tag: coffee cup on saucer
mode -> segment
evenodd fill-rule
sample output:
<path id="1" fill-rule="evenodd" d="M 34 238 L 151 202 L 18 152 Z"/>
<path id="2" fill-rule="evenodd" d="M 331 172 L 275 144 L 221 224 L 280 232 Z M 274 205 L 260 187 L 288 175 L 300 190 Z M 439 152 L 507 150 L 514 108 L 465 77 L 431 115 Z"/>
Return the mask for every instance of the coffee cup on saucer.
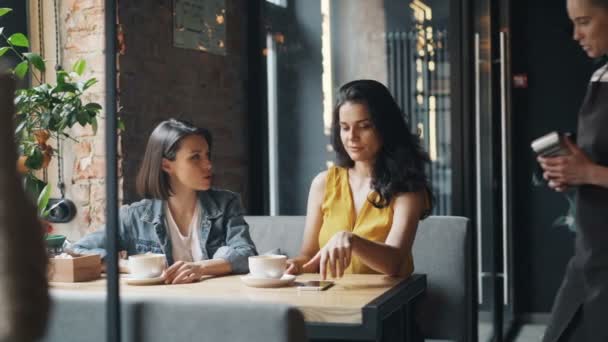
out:
<path id="1" fill-rule="evenodd" d="M 249 264 L 250 275 L 255 278 L 263 278 L 278 279 L 282 277 L 285 271 L 287 264 L 287 257 L 283 255 L 261 255 L 259 256 L 250 256 L 248 260 Z"/>
<path id="2" fill-rule="evenodd" d="M 132 278 L 142 279 L 149 278 L 153 278 L 160 277 L 162 273 L 166 266 L 166 259 L 164 254 L 156 254 L 151 253 L 147 254 L 143 254 L 133 255 L 129 256 L 128 263 L 130 273 Z"/>

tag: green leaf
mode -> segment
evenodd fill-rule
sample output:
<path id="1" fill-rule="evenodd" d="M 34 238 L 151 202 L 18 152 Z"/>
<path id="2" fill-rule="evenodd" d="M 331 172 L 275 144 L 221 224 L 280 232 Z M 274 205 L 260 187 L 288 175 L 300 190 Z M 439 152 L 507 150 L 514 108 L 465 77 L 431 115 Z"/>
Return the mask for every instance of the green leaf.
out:
<path id="1" fill-rule="evenodd" d="M 51 193 L 51 186 L 50 184 L 46 184 L 40 193 L 38 197 L 37 202 L 38 215 L 41 217 L 47 216 L 43 215 L 48 205 L 49 200 Z"/>
<path id="2" fill-rule="evenodd" d="M 15 131 L 15 135 L 19 136 L 25 127 L 25 126 L 27 123 L 28 122 L 24 120 L 18 125 Z"/>
<path id="3" fill-rule="evenodd" d="M 59 83 L 58 81 L 58 84 L 53 91 L 54 93 L 63 92 L 74 93 L 78 91 L 78 88 L 71 83 Z"/>
<path id="4" fill-rule="evenodd" d="M 10 47 L 1 47 L 0 50 L 0 56 L 3 56 L 9 49 L 10 51 Z M 1 31 L 0 33 L 1 35 Z"/>
<path id="5" fill-rule="evenodd" d="M 54 210 L 60 206 L 61 206 L 62 202 L 56 202 L 54 205 L 48 208 L 42 212 L 41 217 L 45 218 Z M 53 235 L 56 236 L 61 236 L 59 235 Z M 53 236 L 52 234 L 51 236 Z"/>
<path id="6" fill-rule="evenodd" d="M 91 125 L 95 136 L 97 134 L 98 126 L 97 118 L 93 117 L 91 120 Z"/>
<path id="7" fill-rule="evenodd" d="M 40 71 L 43 72 L 45 71 L 45 63 L 40 55 L 39 55 L 35 53 L 24 53 L 23 55 L 25 56 L 30 63 Z"/>
<path id="8" fill-rule="evenodd" d="M 76 117 L 77 113 L 74 113 L 67 116 L 65 117 L 68 119 L 68 123 L 67 123 L 70 128 L 74 126 L 77 121 Z"/>
<path id="9" fill-rule="evenodd" d="M 87 80 L 84 85 L 83 87 L 83 91 L 86 90 L 98 82 L 95 78 L 90 78 L 92 79 Z"/>
<path id="10" fill-rule="evenodd" d="M 22 61 L 15 67 L 14 71 L 15 75 L 21 79 L 23 79 L 28 70 L 28 62 L 26 61 Z"/>
<path id="11" fill-rule="evenodd" d="M 84 126 L 89 123 L 90 119 L 90 117 L 86 111 L 81 111 L 76 114 L 76 116 L 78 123 L 82 126 Z"/>
<path id="12" fill-rule="evenodd" d="M 72 70 L 78 74 L 80 77 L 83 74 L 86 67 L 86 63 L 85 60 L 81 59 L 77 60 L 79 61 L 76 61 L 72 68 Z"/>
<path id="13" fill-rule="evenodd" d="M 3 16 L 12 11 L 12 9 L 10 8 L 0 8 L 0 16 Z M 1 35 L 1 31 L 0 33 Z"/>
<path id="14" fill-rule="evenodd" d="M 100 111 L 103 108 L 97 103 L 92 102 L 90 103 L 89 103 L 84 106 L 85 108 L 85 109 L 96 112 Z"/>
<path id="15" fill-rule="evenodd" d="M 25 163 L 26 166 L 30 169 L 37 170 L 41 168 L 42 167 L 43 159 L 43 154 L 40 148 L 36 147 L 28 157 Z"/>
<path id="16" fill-rule="evenodd" d="M 29 41 L 27 37 L 24 34 L 20 33 L 16 33 L 12 35 L 6 40 L 13 46 L 25 47 L 29 47 Z"/>
<path id="17" fill-rule="evenodd" d="M 32 201 L 36 200 L 46 185 L 46 183 L 32 175 L 33 174 L 27 174 L 24 178 L 24 187 L 29 195 Z"/>
<path id="18" fill-rule="evenodd" d="M 57 71 L 56 76 L 58 85 L 65 84 L 66 82 L 66 78 L 68 78 L 68 73 L 62 70 L 58 70 L 60 71 Z"/>

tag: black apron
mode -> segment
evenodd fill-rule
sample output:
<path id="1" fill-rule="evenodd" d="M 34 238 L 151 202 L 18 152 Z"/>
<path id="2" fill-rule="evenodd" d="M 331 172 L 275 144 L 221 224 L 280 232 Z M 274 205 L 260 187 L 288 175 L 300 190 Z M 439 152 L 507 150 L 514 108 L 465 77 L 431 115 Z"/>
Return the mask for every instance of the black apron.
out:
<path id="1" fill-rule="evenodd" d="M 608 188 L 582 184 L 576 191 L 576 224 L 577 232 L 575 254 L 568 264 L 564 279 L 555 301 L 550 322 L 542 342 L 557 342 L 568 326 L 569 341 L 593 342 L 597 341 L 608 342 Z M 594 163 L 608 167 L 608 64 L 595 73 L 590 84 L 578 118 L 577 144 Z"/>

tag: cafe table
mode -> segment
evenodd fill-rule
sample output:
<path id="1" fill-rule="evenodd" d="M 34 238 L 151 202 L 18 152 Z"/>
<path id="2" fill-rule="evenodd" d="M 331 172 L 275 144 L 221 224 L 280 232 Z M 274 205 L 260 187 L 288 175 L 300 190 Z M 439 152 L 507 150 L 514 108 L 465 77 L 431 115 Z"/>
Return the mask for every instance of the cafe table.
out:
<path id="1" fill-rule="evenodd" d="M 208 298 L 255 302 L 265 302 L 289 304 L 298 308 L 303 314 L 306 323 L 308 338 L 313 339 L 338 339 L 364 341 L 382 341 L 388 338 L 387 320 L 391 319 L 390 328 L 397 331 L 397 340 L 410 341 L 412 336 L 413 308 L 415 301 L 423 295 L 426 289 L 426 275 L 416 273 L 407 279 L 374 274 L 348 274 L 336 280 L 334 286 L 324 291 L 303 291 L 297 289 L 298 283 L 310 280 L 319 280 L 319 274 L 304 274 L 298 276 L 292 286 L 276 288 L 257 288 L 249 287 L 242 282 L 239 275 L 205 278 L 196 283 L 175 285 L 156 285 L 140 286 L 127 284 L 126 279 L 121 279 L 120 294 L 123 298 L 136 297 L 141 300 L 170 299 Z M 75 283 L 51 283 L 51 294 L 65 291 L 82 295 L 106 293 L 106 279 L 100 279 L 94 281 Z M 394 340 L 394 330 L 390 335 L 390 340 Z"/>

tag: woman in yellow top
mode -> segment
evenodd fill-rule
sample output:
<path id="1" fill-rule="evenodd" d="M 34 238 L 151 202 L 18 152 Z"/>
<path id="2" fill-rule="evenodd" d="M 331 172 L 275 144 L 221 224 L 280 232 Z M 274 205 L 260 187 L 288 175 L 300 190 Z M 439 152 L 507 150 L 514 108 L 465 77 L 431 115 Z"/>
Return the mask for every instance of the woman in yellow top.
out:
<path id="1" fill-rule="evenodd" d="M 412 133 L 400 109 L 385 86 L 374 80 L 358 80 L 347 83 L 340 88 L 338 99 L 333 113 L 332 130 L 332 145 L 337 155 L 337 166 L 321 173 L 313 179 L 309 193 L 305 231 L 300 256 L 289 260 L 287 272 L 293 274 L 319 272 L 324 280 L 327 276 L 328 270 L 332 277 L 340 277 L 345 273 L 381 273 L 393 276 L 409 276 L 414 270 L 411 252 L 419 220 L 427 215 L 432 207 L 432 197 L 428 180 L 425 174 L 425 165 L 430 159 L 421 146 L 419 137 Z"/>

